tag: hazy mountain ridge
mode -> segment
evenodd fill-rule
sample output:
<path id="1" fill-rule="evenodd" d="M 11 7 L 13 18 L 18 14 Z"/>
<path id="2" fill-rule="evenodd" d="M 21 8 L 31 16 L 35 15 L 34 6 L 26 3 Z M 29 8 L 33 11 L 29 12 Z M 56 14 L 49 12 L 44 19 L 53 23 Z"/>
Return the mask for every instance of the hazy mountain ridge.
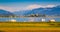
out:
<path id="1" fill-rule="evenodd" d="M 55 7 L 49 8 L 38 8 L 26 11 L 22 11 L 14 12 L 14 14 L 19 15 L 25 15 L 36 14 L 41 14 L 52 15 L 60 15 L 60 5 Z"/>
<path id="2" fill-rule="evenodd" d="M 14 14 L 8 11 L 1 9 L 0 10 L 0 16 L 10 16 L 14 15 Z"/>

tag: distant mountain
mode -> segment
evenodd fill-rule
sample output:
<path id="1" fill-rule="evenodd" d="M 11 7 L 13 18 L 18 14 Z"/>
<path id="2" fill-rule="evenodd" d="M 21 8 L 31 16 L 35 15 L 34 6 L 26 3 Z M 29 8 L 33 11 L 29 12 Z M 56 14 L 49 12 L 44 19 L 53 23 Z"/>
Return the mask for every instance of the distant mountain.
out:
<path id="1" fill-rule="evenodd" d="M 14 14 L 12 13 L 2 9 L 0 9 L 0 16 L 12 16 Z"/>
<path id="2" fill-rule="evenodd" d="M 55 7 L 49 8 L 38 8 L 26 11 L 23 11 L 13 12 L 17 15 L 25 15 L 36 14 L 41 14 L 52 15 L 60 15 L 60 5 Z"/>
<path id="3" fill-rule="evenodd" d="M 32 12 L 30 11 L 32 10 L 29 10 L 25 11 L 17 11 L 13 13 L 16 15 L 22 16 L 27 15 L 28 12 Z M 31 13 L 29 13 L 29 14 L 30 14 Z"/>
<path id="4" fill-rule="evenodd" d="M 60 6 L 55 6 L 57 7 L 49 8 L 41 8 L 33 9 L 32 11 L 34 15 L 36 13 L 41 14 L 52 15 L 60 15 Z"/>

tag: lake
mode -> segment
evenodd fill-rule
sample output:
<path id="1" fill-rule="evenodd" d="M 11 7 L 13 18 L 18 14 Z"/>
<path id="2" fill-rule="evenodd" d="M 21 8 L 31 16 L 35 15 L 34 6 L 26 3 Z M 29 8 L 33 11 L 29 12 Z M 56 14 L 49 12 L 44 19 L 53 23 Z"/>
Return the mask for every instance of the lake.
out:
<path id="1" fill-rule="evenodd" d="M 48 21 L 52 19 L 55 19 L 57 22 L 60 21 L 60 18 L 53 18 L 41 17 L 23 17 L 25 18 L 21 17 L 13 18 L 8 18 L 2 17 L 4 18 L 0 18 L 0 21 L 8 21 L 13 19 L 17 21 L 17 22 L 21 22 L 28 21 L 26 22 L 31 21 L 33 21 L 38 22 L 42 20 L 40 19 L 45 19 L 45 21 Z"/>

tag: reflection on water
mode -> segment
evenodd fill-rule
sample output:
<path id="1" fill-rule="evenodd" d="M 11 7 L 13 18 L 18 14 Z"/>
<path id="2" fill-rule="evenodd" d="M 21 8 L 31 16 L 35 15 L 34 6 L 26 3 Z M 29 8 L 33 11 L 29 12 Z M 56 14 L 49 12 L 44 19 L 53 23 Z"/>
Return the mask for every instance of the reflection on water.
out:
<path id="1" fill-rule="evenodd" d="M 18 22 L 29 21 L 35 21 L 36 22 L 37 21 L 38 22 L 39 20 L 40 22 L 43 17 L 26 17 L 24 18 L 0 18 L 0 21 L 8 21 L 12 19 L 14 19 Z M 45 21 L 50 21 L 48 20 L 55 19 L 56 21 L 60 21 L 60 18 L 45 18 L 44 17 Z"/>

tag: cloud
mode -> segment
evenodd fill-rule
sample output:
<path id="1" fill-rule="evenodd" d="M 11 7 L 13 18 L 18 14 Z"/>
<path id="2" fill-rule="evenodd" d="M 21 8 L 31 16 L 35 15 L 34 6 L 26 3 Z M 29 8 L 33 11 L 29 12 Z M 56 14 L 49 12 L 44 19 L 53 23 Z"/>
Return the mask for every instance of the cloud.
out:
<path id="1" fill-rule="evenodd" d="M 4 10 L 12 12 L 17 11 L 19 11 L 30 10 L 38 8 L 42 8 L 40 7 L 45 8 L 51 7 L 50 8 L 57 6 L 55 5 L 44 5 L 32 4 L 34 5 L 29 5 L 25 7 L 21 8 L 22 7 L 12 7 L 4 6 L 0 6 L 0 9 L 4 9 Z"/>
<path id="2" fill-rule="evenodd" d="M 32 9 L 39 8 L 41 6 L 39 5 L 33 4 L 35 5 L 30 5 L 25 8 L 28 9 Z"/>
<path id="3" fill-rule="evenodd" d="M 50 7 L 51 8 L 57 6 L 55 5 L 48 5 L 44 7 Z"/>
<path id="4" fill-rule="evenodd" d="M 25 8 L 28 10 L 29 10 L 37 8 L 46 8 L 50 7 L 51 8 L 57 6 L 55 5 L 42 5 L 32 4 L 34 5 L 30 5 Z"/>
<path id="5" fill-rule="evenodd" d="M 0 10 L 1 9 L 12 12 L 17 11 L 21 8 L 16 8 L 4 6 L 0 6 Z"/>

